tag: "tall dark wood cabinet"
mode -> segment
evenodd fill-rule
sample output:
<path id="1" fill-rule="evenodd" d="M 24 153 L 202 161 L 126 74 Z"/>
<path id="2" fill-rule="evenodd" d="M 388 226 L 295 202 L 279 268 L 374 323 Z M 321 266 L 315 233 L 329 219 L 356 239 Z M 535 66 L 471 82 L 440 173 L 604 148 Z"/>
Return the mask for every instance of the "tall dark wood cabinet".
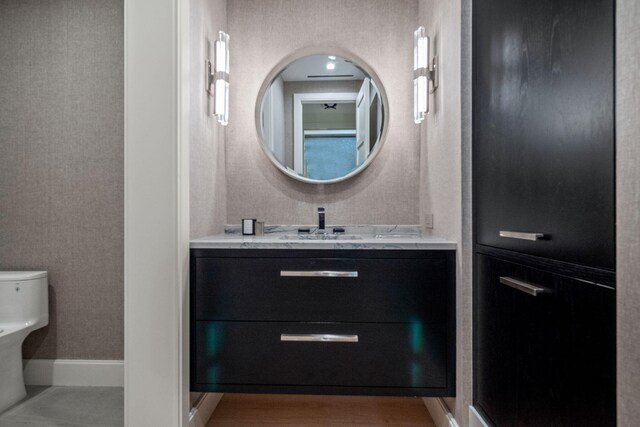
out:
<path id="1" fill-rule="evenodd" d="M 475 0 L 473 6 L 473 86 L 474 250 L 474 405 L 486 421 L 498 426 L 615 426 L 615 257 L 614 78 L 614 0 Z"/>

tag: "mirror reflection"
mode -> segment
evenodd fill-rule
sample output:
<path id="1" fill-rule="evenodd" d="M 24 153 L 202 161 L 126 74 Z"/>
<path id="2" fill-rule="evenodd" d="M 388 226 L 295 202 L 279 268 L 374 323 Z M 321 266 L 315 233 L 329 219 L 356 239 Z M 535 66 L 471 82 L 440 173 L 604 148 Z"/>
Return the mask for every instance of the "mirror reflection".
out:
<path id="1" fill-rule="evenodd" d="M 378 86 L 366 72 L 351 60 L 333 55 L 312 55 L 295 60 L 283 69 L 266 89 L 261 100 L 258 124 L 264 147 L 278 167 L 290 176 L 308 182 L 326 183 L 340 181 L 366 167 L 379 148 L 384 122 L 384 107 Z"/>

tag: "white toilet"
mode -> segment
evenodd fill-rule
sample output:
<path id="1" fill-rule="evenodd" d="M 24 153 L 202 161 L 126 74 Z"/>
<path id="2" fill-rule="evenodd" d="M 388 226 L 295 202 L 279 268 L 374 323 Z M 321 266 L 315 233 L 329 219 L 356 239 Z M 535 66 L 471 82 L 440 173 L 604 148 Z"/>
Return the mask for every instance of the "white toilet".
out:
<path id="1" fill-rule="evenodd" d="M 49 320 L 48 299 L 48 280 L 46 271 L 14 271 L 12 272 L 0 272 L 0 413 L 25 397 L 26 393 L 23 376 L 22 351 L 22 344 L 25 338 L 31 331 L 46 326 Z"/>

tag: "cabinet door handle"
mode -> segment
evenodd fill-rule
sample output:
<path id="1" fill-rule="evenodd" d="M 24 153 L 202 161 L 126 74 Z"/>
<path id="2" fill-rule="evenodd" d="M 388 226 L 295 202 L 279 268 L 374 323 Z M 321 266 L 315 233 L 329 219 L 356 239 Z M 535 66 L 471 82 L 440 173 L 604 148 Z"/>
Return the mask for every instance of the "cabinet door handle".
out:
<path id="1" fill-rule="evenodd" d="M 298 271 L 280 270 L 280 277 L 327 277 L 358 278 L 358 271 Z"/>
<path id="2" fill-rule="evenodd" d="M 502 237 L 515 239 L 535 241 L 542 239 L 546 236 L 542 233 L 527 233 L 523 232 L 505 231 L 499 231 L 499 236 Z"/>
<path id="3" fill-rule="evenodd" d="M 499 279 L 500 283 L 534 296 L 543 293 L 551 293 L 548 289 L 534 285 L 509 277 L 501 276 Z"/>
<path id="4" fill-rule="evenodd" d="M 281 334 L 280 340 L 290 342 L 335 342 L 358 343 L 358 335 L 348 335 L 326 334 Z"/>

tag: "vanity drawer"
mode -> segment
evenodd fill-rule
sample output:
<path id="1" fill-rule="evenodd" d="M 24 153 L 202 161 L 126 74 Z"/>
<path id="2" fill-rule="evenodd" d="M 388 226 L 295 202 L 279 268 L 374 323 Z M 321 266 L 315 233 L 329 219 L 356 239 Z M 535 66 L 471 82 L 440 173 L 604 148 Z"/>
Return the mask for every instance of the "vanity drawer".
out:
<path id="1" fill-rule="evenodd" d="M 448 273 L 453 264 L 453 255 L 441 251 L 430 256 L 418 258 L 342 258 L 196 257 L 192 265 L 196 287 L 192 294 L 196 320 L 279 321 L 351 322 L 401 322 L 422 321 L 440 324 L 445 328 L 448 293 L 454 286 L 454 273 Z"/>
<path id="2" fill-rule="evenodd" d="M 417 390 L 407 391 L 402 388 L 423 388 L 436 389 L 435 395 L 453 394 L 452 376 L 447 383 L 447 352 L 444 331 L 425 327 L 419 323 L 374 324 L 350 323 L 232 322 L 195 322 L 195 344 L 192 340 L 192 391 L 260 391 L 260 386 L 269 385 L 269 391 L 298 392 L 305 393 L 335 391 L 341 387 L 352 387 L 337 392 L 352 394 L 370 394 L 367 389 L 376 388 L 378 394 L 420 394 Z M 330 334 L 335 341 L 307 341 L 309 334 Z"/>

